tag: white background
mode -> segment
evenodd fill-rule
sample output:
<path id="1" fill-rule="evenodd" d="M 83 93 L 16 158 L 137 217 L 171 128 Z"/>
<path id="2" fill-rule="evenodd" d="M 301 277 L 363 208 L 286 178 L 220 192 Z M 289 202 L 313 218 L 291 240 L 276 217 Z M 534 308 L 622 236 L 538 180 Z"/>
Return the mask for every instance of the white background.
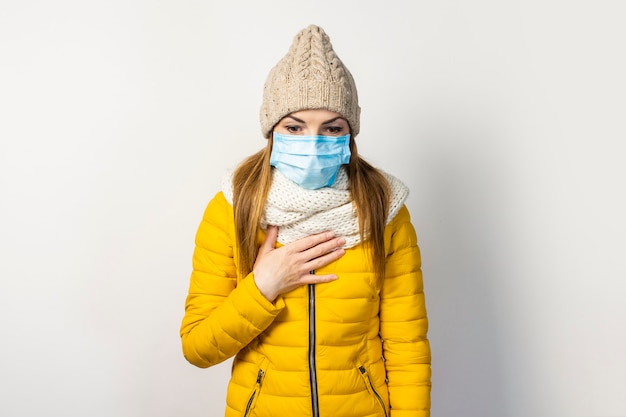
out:
<path id="1" fill-rule="evenodd" d="M 0 416 L 192 417 L 222 415 L 229 363 L 202 371 L 183 361 L 178 333 L 190 272 L 194 235 L 206 203 L 218 189 L 223 172 L 265 144 L 257 121 L 263 82 L 271 67 L 285 54 L 295 33 L 312 22 L 322 26 L 357 81 L 363 113 L 359 149 L 369 161 L 403 179 L 412 188 L 408 204 L 421 241 L 433 353 L 433 417 L 626 417 L 626 291 L 625 242 L 626 2 L 620 1 L 219 1 L 21 1 L 1 1 L 0 19 Z"/>

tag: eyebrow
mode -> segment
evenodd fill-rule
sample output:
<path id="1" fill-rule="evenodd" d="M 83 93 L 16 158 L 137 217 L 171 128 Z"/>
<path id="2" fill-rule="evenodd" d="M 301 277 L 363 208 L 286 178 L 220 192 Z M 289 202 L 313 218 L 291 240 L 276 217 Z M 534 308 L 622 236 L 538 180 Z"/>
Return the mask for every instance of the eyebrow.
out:
<path id="1" fill-rule="evenodd" d="M 330 124 L 334 122 L 339 119 L 344 119 L 340 116 L 336 117 L 327 121 L 322 123 L 323 125 Z"/>
<path id="2" fill-rule="evenodd" d="M 334 118 L 324 122 L 321 124 L 324 125 L 330 124 L 332 123 L 339 119 L 344 119 L 342 118 L 344 117 L 338 116 Z M 289 115 L 285 117 L 288 117 L 299 123 L 307 124 L 306 123 L 305 121 L 293 116 L 294 115 Z"/>

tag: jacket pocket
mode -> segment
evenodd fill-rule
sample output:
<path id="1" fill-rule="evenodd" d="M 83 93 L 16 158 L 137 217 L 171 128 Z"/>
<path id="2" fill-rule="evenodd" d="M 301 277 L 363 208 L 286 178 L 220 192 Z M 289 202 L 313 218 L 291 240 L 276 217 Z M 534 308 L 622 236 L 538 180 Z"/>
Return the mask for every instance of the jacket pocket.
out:
<path id="1" fill-rule="evenodd" d="M 254 409 L 257 400 L 260 393 L 261 388 L 263 380 L 267 370 L 267 359 L 264 359 L 260 364 L 255 383 L 252 391 L 248 398 L 246 405 L 244 409 L 243 417 L 249 417 Z"/>
<path id="2" fill-rule="evenodd" d="M 383 413 L 384 417 L 388 417 L 388 413 L 386 408 L 385 403 L 380 395 L 376 390 L 366 369 L 363 365 L 358 365 L 358 369 L 365 382 L 367 388 L 371 395 L 373 396 L 380 406 Z"/>

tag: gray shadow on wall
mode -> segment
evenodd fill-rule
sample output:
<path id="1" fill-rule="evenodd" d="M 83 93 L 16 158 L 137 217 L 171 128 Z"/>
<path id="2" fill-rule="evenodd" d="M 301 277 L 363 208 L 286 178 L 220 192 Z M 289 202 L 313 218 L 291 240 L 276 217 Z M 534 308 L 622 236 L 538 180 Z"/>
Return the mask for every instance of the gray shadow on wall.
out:
<path id="1" fill-rule="evenodd" d="M 498 161 L 488 159 L 489 155 L 479 153 L 495 138 L 470 136 L 466 130 L 462 134 L 455 132 L 441 132 L 426 139 L 435 141 L 428 148 L 436 151 L 424 156 L 417 174 L 424 177 L 425 190 L 417 190 L 421 218 L 435 220 L 434 224 L 417 226 L 424 231 L 422 247 L 425 282 L 430 324 L 430 337 L 433 355 L 432 416 L 437 417 L 463 416 L 468 417 L 503 417 L 512 415 L 507 397 L 507 379 L 501 342 L 502 317 L 498 309 L 498 282 L 502 280 L 499 264 L 503 262 L 499 255 L 503 249 L 502 242 L 506 242 L 506 228 L 500 228 L 500 222 L 507 216 L 502 214 L 506 196 L 506 180 Z"/>

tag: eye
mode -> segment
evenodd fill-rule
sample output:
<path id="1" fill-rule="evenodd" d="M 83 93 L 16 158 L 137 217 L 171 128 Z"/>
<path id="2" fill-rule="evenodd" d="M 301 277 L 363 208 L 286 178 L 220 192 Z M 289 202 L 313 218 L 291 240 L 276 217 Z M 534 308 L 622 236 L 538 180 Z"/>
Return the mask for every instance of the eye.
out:
<path id="1" fill-rule="evenodd" d="M 328 132 L 333 135 L 339 135 L 343 133 L 344 129 L 344 127 L 340 126 L 331 126 L 327 127 L 327 129 Z"/>
<path id="2" fill-rule="evenodd" d="M 301 127 L 297 125 L 288 125 L 284 128 L 290 133 L 296 133 L 300 131 L 301 129 Z"/>

